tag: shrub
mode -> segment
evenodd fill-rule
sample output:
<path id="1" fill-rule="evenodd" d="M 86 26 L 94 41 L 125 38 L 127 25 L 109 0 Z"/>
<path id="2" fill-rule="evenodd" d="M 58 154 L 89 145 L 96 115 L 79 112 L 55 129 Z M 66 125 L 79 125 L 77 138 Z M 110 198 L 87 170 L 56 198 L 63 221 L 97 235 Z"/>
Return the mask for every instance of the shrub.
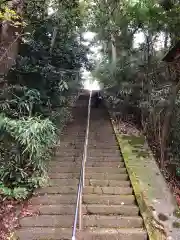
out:
<path id="1" fill-rule="evenodd" d="M 48 118 L 43 120 L 39 117 L 30 117 L 18 120 L 14 120 L 4 116 L 5 115 L 0 115 L 0 172 L 0 177 L 2 185 L 14 191 L 10 193 L 6 188 L 5 193 L 19 199 L 20 196 L 26 196 L 27 194 L 26 189 L 31 190 L 40 186 L 45 179 L 46 173 L 45 162 L 49 158 L 51 154 L 51 150 L 56 141 L 56 129 L 53 124 Z"/>

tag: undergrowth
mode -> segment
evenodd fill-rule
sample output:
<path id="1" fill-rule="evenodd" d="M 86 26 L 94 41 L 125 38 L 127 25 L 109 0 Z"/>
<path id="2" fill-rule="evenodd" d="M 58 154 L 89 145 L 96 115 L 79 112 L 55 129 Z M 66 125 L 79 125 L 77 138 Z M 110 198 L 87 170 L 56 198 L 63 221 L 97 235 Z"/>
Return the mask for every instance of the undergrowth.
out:
<path id="1" fill-rule="evenodd" d="M 0 174 L 0 192 L 2 197 L 20 199 L 25 199 L 30 193 L 35 188 L 42 186 L 47 183 L 46 164 L 47 160 L 50 158 L 53 145 L 56 143 L 57 137 L 56 133 L 56 129 L 53 123 L 48 119 L 42 119 L 39 117 L 29 117 L 22 119 L 11 119 L 1 114 L 0 117 Z"/>

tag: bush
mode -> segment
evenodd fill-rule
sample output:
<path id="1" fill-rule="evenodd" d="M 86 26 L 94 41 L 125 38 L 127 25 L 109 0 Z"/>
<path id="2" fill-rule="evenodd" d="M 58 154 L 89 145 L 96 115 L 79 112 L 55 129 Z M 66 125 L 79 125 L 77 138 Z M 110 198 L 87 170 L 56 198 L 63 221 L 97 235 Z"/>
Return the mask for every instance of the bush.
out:
<path id="1" fill-rule="evenodd" d="M 2 186 L 5 187 L 4 194 L 16 198 L 20 198 L 20 196 L 27 196 L 27 192 L 42 185 L 45 180 L 46 172 L 45 162 L 49 158 L 51 154 L 51 150 L 53 146 L 56 142 L 56 129 L 53 124 L 48 118 L 43 120 L 38 117 L 31 117 L 18 120 L 13 120 L 3 115 L 0 115 L 0 172 L 0 177 Z M 9 188 L 11 192 L 7 192 Z"/>
<path id="2" fill-rule="evenodd" d="M 13 198 L 17 200 L 22 199 L 26 199 L 29 194 L 29 192 L 27 188 L 23 187 L 17 187 L 13 189 L 7 187 L 2 184 L 0 186 L 0 192 L 3 197 L 8 198 Z"/>

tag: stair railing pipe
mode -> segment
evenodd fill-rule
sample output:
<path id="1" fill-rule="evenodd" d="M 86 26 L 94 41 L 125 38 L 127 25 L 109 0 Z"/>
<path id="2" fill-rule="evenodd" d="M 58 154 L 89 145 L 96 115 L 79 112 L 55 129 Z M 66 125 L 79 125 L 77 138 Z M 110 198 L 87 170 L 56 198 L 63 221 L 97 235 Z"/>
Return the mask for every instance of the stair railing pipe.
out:
<path id="1" fill-rule="evenodd" d="M 83 157 L 83 180 L 82 184 L 83 182 L 83 188 L 85 185 L 85 166 L 87 159 L 87 150 L 88 146 L 89 134 L 90 118 L 91 107 L 91 103 L 92 91 L 90 91 L 88 106 L 88 112 L 87 121 L 86 134 L 84 146 Z"/>
<path id="2" fill-rule="evenodd" d="M 78 187 L 76 204 L 76 208 L 75 212 L 73 228 L 72 235 L 72 240 L 76 240 L 76 233 L 78 218 L 79 216 L 79 230 L 83 229 L 82 228 L 82 194 L 83 188 L 85 185 L 85 166 L 87 159 L 87 151 L 89 135 L 90 116 L 91 108 L 91 102 L 92 92 L 91 90 L 89 95 L 88 110 L 87 123 L 86 130 L 85 141 L 84 145 L 83 156 L 81 167 L 80 176 Z"/>

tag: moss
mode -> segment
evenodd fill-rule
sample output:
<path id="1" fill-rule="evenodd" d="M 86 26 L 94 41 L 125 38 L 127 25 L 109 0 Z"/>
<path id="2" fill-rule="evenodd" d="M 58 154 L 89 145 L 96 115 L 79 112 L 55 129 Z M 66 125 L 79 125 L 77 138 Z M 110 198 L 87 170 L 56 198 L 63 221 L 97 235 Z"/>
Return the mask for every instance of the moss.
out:
<path id="1" fill-rule="evenodd" d="M 131 153 L 131 150 L 128 155 L 126 151 L 126 154 L 123 153 L 124 158 L 126 165 L 130 178 L 133 188 L 140 211 L 145 223 L 149 237 L 150 240 L 156 240 L 163 239 L 162 236 L 164 234 L 154 227 L 152 221 L 153 217 L 152 212 L 152 206 L 149 207 L 146 201 L 146 199 L 143 193 L 142 194 L 140 183 L 137 176 L 136 175 L 130 167 L 128 167 L 127 158 Z M 130 149 L 130 147 L 128 148 Z"/>
<path id="2" fill-rule="evenodd" d="M 138 157 L 142 157 L 145 158 L 149 156 L 149 154 L 145 151 L 137 149 L 139 148 L 134 148 L 132 151 L 132 152 L 137 154 Z"/>
<path id="3" fill-rule="evenodd" d="M 138 178 L 138 177 L 135 172 L 136 172 L 136 166 L 139 171 L 139 158 L 141 157 L 145 159 L 149 156 L 149 153 L 143 148 L 145 140 L 146 139 L 142 136 L 143 137 L 129 136 L 125 135 L 121 136 L 116 130 L 115 128 L 114 128 L 120 148 L 122 152 L 122 156 L 123 156 L 128 173 L 132 184 L 136 199 L 139 206 L 140 212 L 144 220 L 145 224 L 149 237 L 150 240 L 164 240 L 165 236 L 163 232 L 155 227 L 153 223 L 153 207 L 149 206 L 145 195 L 141 190 L 141 183 Z M 144 174 L 148 174 L 145 171 Z M 151 178 L 150 176 L 147 178 Z"/>
<path id="4" fill-rule="evenodd" d="M 180 228 L 180 222 L 174 221 L 173 223 L 173 227 L 176 228 Z"/>
<path id="5" fill-rule="evenodd" d="M 135 136 L 125 136 L 123 135 L 119 140 L 119 142 L 126 141 L 127 141 L 127 144 L 129 144 L 129 148 L 131 149 L 132 153 L 137 155 L 137 157 L 141 157 L 145 158 L 149 156 L 149 153 L 145 150 L 143 148 L 145 142 L 145 138 L 142 136 L 139 137 Z"/>
<path id="6" fill-rule="evenodd" d="M 180 208 L 176 208 L 178 209 L 175 209 L 173 213 L 175 217 L 176 216 L 178 218 L 180 218 Z"/>
<path id="7" fill-rule="evenodd" d="M 138 146 L 136 145 L 140 146 L 138 145 L 143 146 L 145 141 L 145 140 L 144 136 L 136 136 L 130 135 L 132 136 L 123 135 L 122 138 L 123 140 L 127 140 L 129 143 L 130 144 L 133 146 Z"/>

